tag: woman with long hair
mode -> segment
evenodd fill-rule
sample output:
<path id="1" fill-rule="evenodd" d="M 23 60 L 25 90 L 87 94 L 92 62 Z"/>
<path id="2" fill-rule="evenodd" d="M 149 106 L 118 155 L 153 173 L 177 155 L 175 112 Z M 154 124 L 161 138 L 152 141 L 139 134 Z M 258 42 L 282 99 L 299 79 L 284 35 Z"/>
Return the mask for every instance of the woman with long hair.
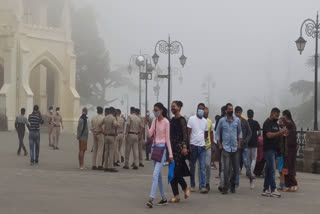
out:
<path id="1" fill-rule="evenodd" d="M 153 137 L 154 140 L 151 151 L 151 158 L 154 164 L 153 181 L 150 196 L 148 201 L 146 204 L 147 207 L 152 208 L 153 206 L 153 202 L 156 192 L 158 186 L 159 188 L 162 199 L 157 205 L 162 206 L 160 205 L 165 205 L 168 203 L 165 195 L 162 180 L 161 170 L 164 164 L 166 156 L 167 149 L 168 149 L 170 162 L 173 162 L 173 157 L 170 140 L 170 126 L 169 122 L 167 118 L 167 110 L 162 103 L 156 103 L 154 106 L 154 114 L 155 118 L 152 122 L 150 129 L 148 123 L 149 119 L 146 117 L 146 125 L 148 137 Z"/>
<path id="2" fill-rule="evenodd" d="M 188 155 L 189 151 L 188 152 L 189 144 L 187 133 L 187 123 L 184 117 L 181 116 L 180 111 L 184 104 L 180 101 L 173 101 L 171 106 L 171 110 L 174 115 L 170 122 L 170 133 L 171 145 L 175 163 L 174 175 L 174 179 L 170 182 L 174 196 L 169 202 L 172 203 L 176 203 L 180 202 L 180 197 L 178 187 L 179 183 L 184 193 L 184 198 L 187 199 L 190 195 L 190 187 L 188 187 L 184 177 L 190 176 L 190 172 L 188 167 L 186 163 L 186 159 Z"/>
<path id="3" fill-rule="evenodd" d="M 285 176 L 285 183 L 286 189 L 285 187 L 284 191 L 289 191 L 294 192 L 298 190 L 299 189 L 298 184 L 295 177 L 296 177 L 296 164 L 297 144 L 297 135 L 296 126 L 292 118 L 291 112 L 289 110 L 285 110 L 282 114 L 285 120 L 285 125 L 288 130 L 287 141 L 287 153 L 284 157 L 284 161 L 288 169 L 288 173 Z"/>

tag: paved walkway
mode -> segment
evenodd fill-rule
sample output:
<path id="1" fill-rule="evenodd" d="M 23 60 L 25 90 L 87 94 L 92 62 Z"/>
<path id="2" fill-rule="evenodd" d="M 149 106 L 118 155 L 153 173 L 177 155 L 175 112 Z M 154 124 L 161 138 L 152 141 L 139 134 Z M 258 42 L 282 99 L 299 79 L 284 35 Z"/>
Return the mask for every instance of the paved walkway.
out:
<path id="1" fill-rule="evenodd" d="M 113 174 L 88 170 L 83 171 L 77 170 L 77 154 L 78 146 L 74 136 L 70 134 L 62 134 L 60 150 L 56 151 L 48 148 L 47 134 L 41 134 L 40 165 L 30 166 L 28 157 L 21 156 L 17 157 L 16 153 L 18 142 L 15 132 L 0 132 L 0 167 L 1 171 L 0 180 L 0 214 L 16 214 L 20 213 L 31 214 L 68 214 L 72 213 L 85 214 L 105 213 L 109 214 L 128 213 L 132 214 L 155 213 L 163 213 L 167 214 L 176 213 L 234 213 L 238 214 L 263 213 L 295 213 L 314 214 L 320 212 L 320 175 L 298 173 L 298 181 L 302 189 L 296 193 L 284 193 L 280 199 L 260 197 L 263 180 L 257 178 L 255 190 L 249 190 L 249 183 L 243 176 L 240 181 L 240 188 L 236 194 L 221 195 L 216 188 L 218 181 L 215 177 L 218 172 L 214 169 L 211 181 L 212 190 L 208 195 L 202 195 L 197 192 L 192 194 L 190 198 L 178 204 L 170 204 L 165 207 L 156 207 L 152 210 L 146 209 L 144 205 L 149 194 L 152 180 L 152 167 L 151 162 L 145 163 L 146 167 L 137 171 L 120 169 L 119 173 Z M 91 152 L 86 152 L 86 166 L 90 168 L 91 158 Z M 165 183 L 165 190 L 168 198 L 172 196 L 171 187 Z M 93 143 L 90 138 L 89 149 Z M 28 140 L 24 140 L 28 146 Z"/>

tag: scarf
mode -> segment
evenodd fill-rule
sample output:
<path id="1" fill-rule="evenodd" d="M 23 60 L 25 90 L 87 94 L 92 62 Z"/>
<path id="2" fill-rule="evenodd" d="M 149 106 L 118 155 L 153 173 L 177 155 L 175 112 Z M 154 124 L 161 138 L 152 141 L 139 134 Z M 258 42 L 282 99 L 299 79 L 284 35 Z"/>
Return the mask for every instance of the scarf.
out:
<path id="1" fill-rule="evenodd" d="M 86 128 L 87 124 L 87 119 L 88 117 L 84 114 L 82 114 L 80 118 L 84 120 L 83 128 L 81 132 L 81 135 L 79 136 L 82 136 Z"/>

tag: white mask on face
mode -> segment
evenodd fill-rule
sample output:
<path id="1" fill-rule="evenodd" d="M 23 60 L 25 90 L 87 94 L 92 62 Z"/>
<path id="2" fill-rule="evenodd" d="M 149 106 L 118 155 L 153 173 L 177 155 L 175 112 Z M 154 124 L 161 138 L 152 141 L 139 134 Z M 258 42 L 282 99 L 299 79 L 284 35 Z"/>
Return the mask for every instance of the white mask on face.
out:
<path id="1" fill-rule="evenodd" d="M 57 114 L 61 113 L 59 112 L 61 111 L 56 111 Z"/>
<path id="2" fill-rule="evenodd" d="M 53 113 L 53 110 L 50 110 L 50 113 Z"/>

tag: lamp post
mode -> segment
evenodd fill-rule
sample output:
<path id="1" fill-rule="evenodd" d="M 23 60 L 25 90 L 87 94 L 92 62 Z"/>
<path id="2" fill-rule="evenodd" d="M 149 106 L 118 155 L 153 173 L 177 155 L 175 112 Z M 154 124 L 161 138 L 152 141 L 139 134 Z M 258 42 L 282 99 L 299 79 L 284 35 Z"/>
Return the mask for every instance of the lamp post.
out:
<path id="1" fill-rule="evenodd" d="M 139 55 L 132 55 L 129 61 L 129 68 L 128 68 L 130 75 L 132 72 L 132 64 L 135 63 L 135 64 L 139 69 L 139 108 L 141 111 L 141 80 L 145 80 L 145 115 L 147 115 L 148 105 L 148 99 L 147 101 L 148 93 L 148 80 L 151 80 L 152 78 L 152 72 L 154 68 L 153 67 L 151 63 L 151 58 L 149 55 L 145 54 L 141 54 L 141 50 Z M 145 72 L 142 72 L 143 68 L 145 68 Z"/>
<path id="2" fill-rule="evenodd" d="M 317 113 L 318 107 L 318 42 L 320 38 L 320 34 L 319 33 L 320 29 L 319 16 L 317 12 L 316 20 L 308 19 L 304 20 L 301 26 L 300 31 L 300 37 L 295 41 L 296 43 L 297 48 L 300 53 L 301 54 L 304 49 L 306 44 L 306 40 L 302 37 L 302 33 L 304 26 L 306 35 L 315 39 L 315 68 L 314 97 L 314 130 L 318 132 L 318 111 Z"/>
<path id="3" fill-rule="evenodd" d="M 168 78 L 168 116 L 170 119 L 170 115 L 171 93 L 171 55 L 177 54 L 180 52 L 180 48 L 182 53 L 182 54 L 179 59 L 182 66 L 183 68 L 185 64 L 187 57 L 184 56 L 184 52 L 183 45 L 178 41 L 171 41 L 169 35 L 168 41 L 162 40 L 160 40 L 156 43 L 155 48 L 155 52 L 153 56 L 152 56 L 154 64 L 157 65 L 159 60 L 159 56 L 157 53 L 157 48 L 159 48 L 159 53 L 163 53 L 168 55 L 168 74 L 166 75 L 160 75 L 157 77 L 162 78 Z"/>

